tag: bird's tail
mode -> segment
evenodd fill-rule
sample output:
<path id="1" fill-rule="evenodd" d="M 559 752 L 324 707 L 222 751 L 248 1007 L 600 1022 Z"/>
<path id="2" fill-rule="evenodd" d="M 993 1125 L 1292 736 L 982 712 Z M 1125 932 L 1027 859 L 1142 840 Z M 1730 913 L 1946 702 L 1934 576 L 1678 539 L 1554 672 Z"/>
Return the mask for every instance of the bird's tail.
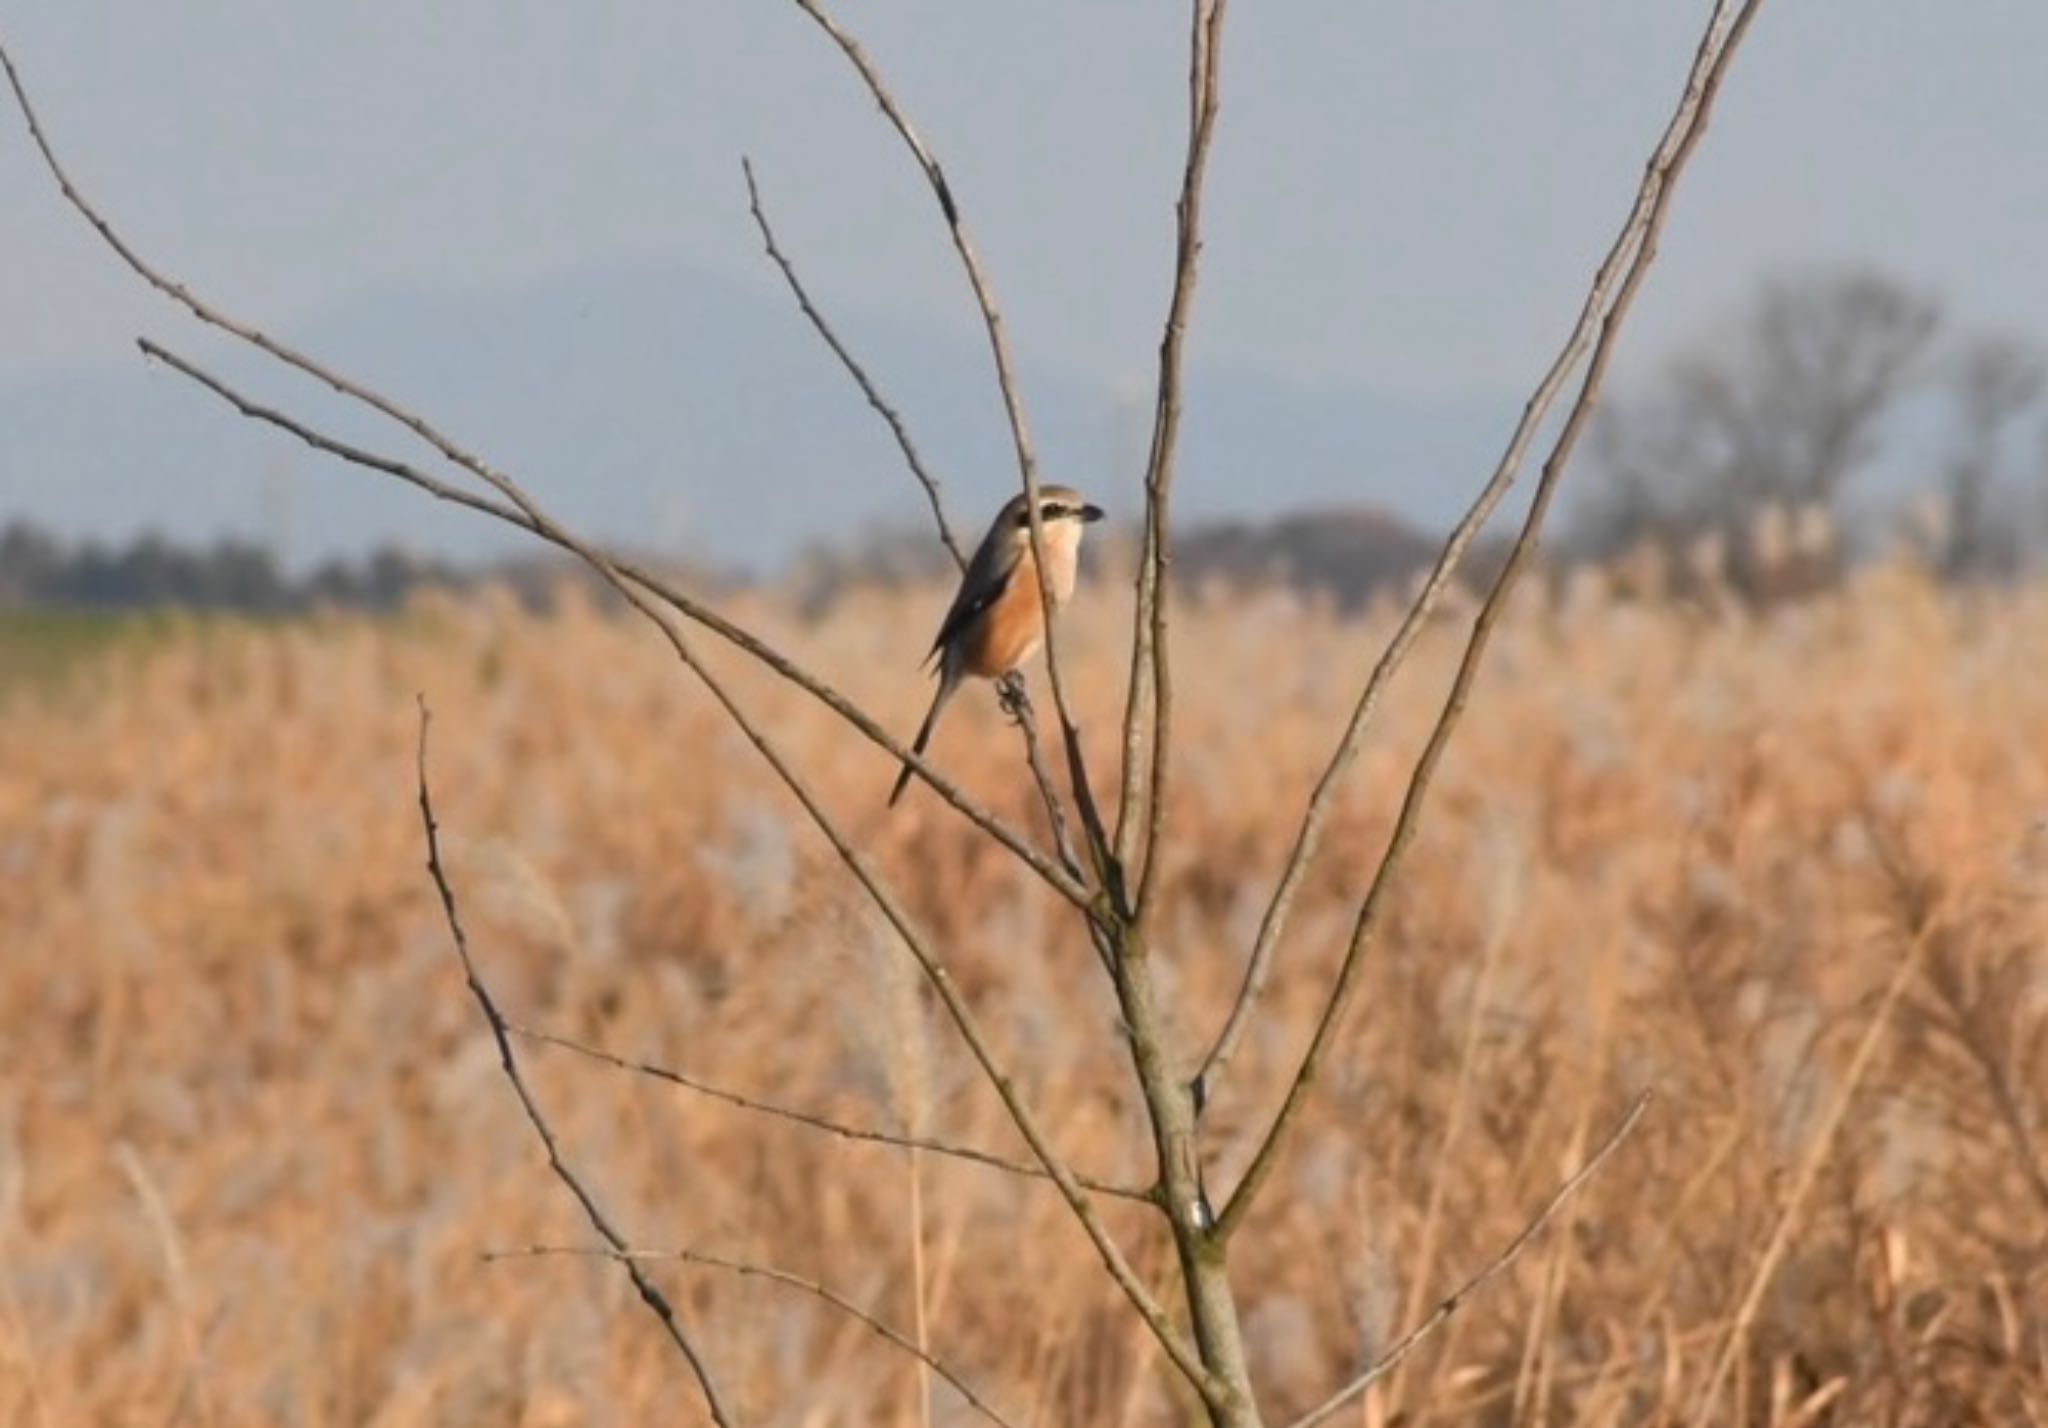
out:
<path id="1" fill-rule="evenodd" d="M 928 745 L 939 715 L 957 686 L 957 679 L 942 676 L 932 704 L 919 729 L 912 746 L 913 752 L 922 756 Z M 888 797 L 888 806 L 894 806 L 904 791 L 915 771 L 912 765 L 906 761 Z"/>

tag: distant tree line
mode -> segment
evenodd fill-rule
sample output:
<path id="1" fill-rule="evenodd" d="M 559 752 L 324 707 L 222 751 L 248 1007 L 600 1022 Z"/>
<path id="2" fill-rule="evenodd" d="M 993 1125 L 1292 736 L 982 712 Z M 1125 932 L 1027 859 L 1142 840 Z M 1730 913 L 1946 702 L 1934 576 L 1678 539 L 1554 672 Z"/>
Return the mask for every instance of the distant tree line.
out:
<path id="1" fill-rule="evenodd" d="M 268 549 L 249 541 L 225 538 L 203 546 L 184 545 L 149 532 L 118 546 L 91 540 L 69 542 L 19 519 L 0 529 L 0 606 L 40 606 L 114 612 L 168 607 L 272 615 L 299 613 L 325 606 L 374 611 L 392 611 L 420 588 L 463 588 L 483 581 L 510 584 L 537 597 L 550 576 L 533 562 L 469 569 L 384 546 L 358 559 L 327 561 L 303 573 L 286 572 Z"/>
<path id="2" fill-rule="evenodd" d="M 1174 576 L 1184 590 L 1283 588 L 1353 615 L 1381 596 L 1399 595 L 1432 564 L 1439 552 L 1441 539 L 1383 508 L 1363 505 L 1294 511 L 1266 519 L 1189 521 L 1175 540 Z M 827 611 L 844 593 L 857 589 L 943 582 L 953 567 L 927 532 L 877 532 L 860 541 L 811 548 L 798 559 L 788 580 L 802 609 L 814 615 Z M 1128 532 L 1113 532 L 1092 542 L 1082 555 L 1084 572 L 1126 568 L 1137 558 Z M 1468 581 L 1487 581 L 1505 554 L 1498 542 L 1481 541 L 1470 554 L 1464 575 Z"/>
<path id="3" fill-rule="evenodd" d="M 1864 554 L 1903 547 L 1949 581 L 2011 578 L 2048 548 L 2048 355 L 2017 335 L 1960 330 L 1929 297 L 1879 273 L 1824 271 L 1782 276 L 1636 389 L 1618 391 L 1599 416 L 1553 560 L 1616 566 L 1655 556 L 1663 589 L 1707 583 L 1755 600 L 1788 598 L 1833 585 Z M 390 612 L 420 589 L 505 585 L 538 606 L 566 581 L 589 583 L 568 563 L 545 556 L 461 566 L 388 547 L 289 573 L 260 544 L 229 538 L 196 548 L 146 534 L 123 545 L 65 541 L 20 521 L 0 529 L 0 604 L 124 610 L 167 606 L 284 615 L 326 606 Z M 1385 510 L 1363 505 L 1247 520 L 1188 523 L 1176 546 L 1175 575 L 1185 588 L 1278 586 L 1353 612 L 1413 582 L 1437 555 L 1437 538 Z M 819 613 L 851 588 L 943 581 L 951 568 L 928 534 L 884 532 L 804 553 L 782 577 L 805 609 Z M 1486 582 L 1500 555 L 1482 542 L 1468 562 L 1465 579 Z M 1109 539 L 1093 552 L 1097 565 L 1135 558 Z M 1889 494 L 1873 490 L 1888 465 L 1898 478 Z M 733 579 L 693 570 L 698 582 L 731 586 Z"/>
<path id="4" fill-rule="evenodd" d="M 587 584 L 576 567 L 546 556 L 466 565 L 383 547 L 356 559 L 330 559 L 305 572 L 288 572 L 263 545 L 230 537 L 197 546 L 146 533 L 123 544 L 65 540 L 19 519 L 0 529 L 0 607 L 56 607 L 110 612 L 170 608 L 286 616 L 325 607 L 375 612 L 392 612 L 421 589 L 511 588 L 530 606 L 544 606 L 562 583 Z M 1285 586 L 1353 613 L 1382 593 L 1396 593 L 1421 573 L 1436 555 L 1436 543 L 1422 530 L 1384 511 L 1363 507 L 1291 513 L 1273 520 L 1193 523 L 1182 539 L 1175 569 L 1188 586 Z M 820 614 L 849 589 L 941 581 L 951 566 L 927 534 L 876 533 L 860 541 L 805 552 L 786 577 L 804 609 Z M 728 586 L 736 582 L 697 571 L 694 578 Z M 1483 548 L 1474 567 L 1482 574 L 1490 563 Z"/>

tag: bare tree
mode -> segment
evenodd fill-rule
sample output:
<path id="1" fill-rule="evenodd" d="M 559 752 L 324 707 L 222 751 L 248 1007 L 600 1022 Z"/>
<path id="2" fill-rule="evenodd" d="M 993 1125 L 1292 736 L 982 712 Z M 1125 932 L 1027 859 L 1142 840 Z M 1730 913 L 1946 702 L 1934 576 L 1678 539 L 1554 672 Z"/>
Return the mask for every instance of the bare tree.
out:
<path id="1" fill-rule="evenodd" d="M 1887 424 L 1926 372 L 1928 352 L 1941 324 L 1932 301 L 1879 274 L 1787 275 L 1770 281 L 1736 327 L 1678 357 L 1646 394 L 1611 408 L 1596 427 L 1594 450 L 1601 477 L 1578 516 L 1578 545 L 1594 556 L 1615 554 L 1639 543 L 1677 544 L 1710 534 L 1723 540 L 1733 575 L 1743 588 L 1760 592 L 1785 578 L 1782 552 L 1758 548 L 1751 527 L 1763 512 L 1808 512 L 1842 527 L 1849 495 L 1883 450 Z"/>
<path id="2" fill-rule="evenodd" d="M 1669 123 L 1649 155 L 1637 193 L 1555 359 L 1538 383 L 1496 467 L 1451 535 L 1357 700 L 1285 858 L 1228 1020 L 1199 1059 L 1173 1044 L 1156 961 L 1162 953 L 1154 878 L 1172 838 L 1171 500 L 1181 405 L 1183 344 L 1194 308 L 1207 165 L 1219 107 L 1226 0 L 1192 0 L 1188 13 L 1187 139 L 1176 221 L 1174 280 L 1160 339 L 1153 430 L 1144 469 L 1145 519 L 1113 817 L 1099 806 L 1062 676 L 1056 610 L 1047 589 L 1046 675 L 1069 791 L 1063 796 L 1040 756 L 1032 707 L 1020 680 L 1006 691 L 1055 840 L 1051 853 L 984 807 L 832 687 L 753 633 L 657 575 L 598 549 L 555 520 L 521 485 L 413 410 L 233 317 L 146 261 L 71 182 L 41 127 L 10 56 L 0 56 L 31 134 L 65 197 L 138 276 L 203 321 L 389 420 L 432 453 L 418 461 L 338 439 L 287 413 L 257 402 L 192 360 L 144 338 L 142 351 L 238 410 L 343 461 L 513 525 L 577 556 L 651 624 L 747 737 L 915 962 L 1032 1155 L 1029 1165 L 927 1138 L 900 1142 L 1051 1183 L 1115 1284 L 1218 1428 L 1253 1428 L 1264 1420 L 1239 1327 L 1229 1252 L 1289 1147 L 1354 993 L 1495 626 L 1534 550 L 1566 465 L 1592 412 L 1624 321 L 1655 257 L 1676 189 L 1761 0 L 1720 0 L 1713 8 Z M 1075 913 L 1074 931 L 1092 946 L 1114 993 L 1151 1138 L 1156 1175 L 1151 1186 L 1128 1190 L 1081 1177 L 1065 1160 L 930 934 L 694 643 L 706 630 L 811 694 L 866 739 L 913 768 L 949 807 L 1013 855 Z M 1382 696 L 1490 516 L 1513 485 L 1545 420 L 1576 374 L 1578 381 L 1541 468 L 1529 509 L 1478 610 L 1444 704 L 1410 776 L 1388 845 L 1363 893 L 1339 969 L 1296 1066 L 1227 1197 L 1212 1202 L 1202 1119 L 1279 951 L 1294 894 L 1316 858 L 1322 825 Z M 600 1241 L 589 1250 L 621 1264 L 694 1373 L 713 1419 L 733 1421 L 687 1325 L 646 1275 L 647 1258 L 568 1166 L 518 1068 L 519 1025 L 496 1007 L 463 930 L 456 896 L 440 860 L 422 722 L 418 792 L 430 868 L 468 983 L 527 1117 Z M 920 171 L 946 227 L 988 342 L 1023 490 L 1036 496 L 1038 464 L 996 293 L 943 166 L 868 52 L 819 0 L 794 0 L 845 59 Z M 1791 324 L 1775 359 L 1820 382 L 1834 341 L 1862 360 L 1868 323 L 1905 356 L 1916 317 L 1872 298 L 1843 313 L 1844 331 Z M 1887 359 L 1841 389 L 1840 429 L 1780 458 L 1806 482 L 1836 480 L 1865 429 L 1860 415 L 1898 376 Z M 749 192 L 763 238 L 810 320 L 891 428 L 946 535 L 940 487 L 919 462 L 905 425 L 821 316 L 776 240 L 755 185 Z M 1174 1247 L 1171 1300 L 1138 1272 L 1097 1209 L 1104 1195 L 1143 1199 Z M 920 1345 L 824 1287 L 796 1276 L 695 1253 L 687 1262 L 766 1277 L 834 1304 L 956 1384 L 962 1380 Z M 1472 1290 L 1506 1264 L 1639 1120 L 1640 1100 L 1523 1232 L 1467 1283 Z M 1405 1339 L 1357 1373 L 1304 1422 L 1320 1421 L 1373 1381 L 1464 1302 L 1461 1289 Z M 876 1134 L 739 1097 L 739 1103 L 838 1134 Z M 1033 500 L 1031 539 L 1043 541 Z"/>
<path id="3" fill-rule="evenodd" d="M 2037 409 L 2048 381 L 2048 361 L 2028 344 L 2007 335 L 1975 338 L 1947 365 L 1946 384 L 1950 398 L 1948 452 L 1941 469 L 1941 546 L 1936 557 L 1937 567 L 1951 580 L 2010 574 L 2025 555 L 2024 513 L 2002 509 L 2002 479 L 2013 459 L 2014 435 Z M 2020 460 L 2037 457 L 2037 452 L 2023 451 Z"/>

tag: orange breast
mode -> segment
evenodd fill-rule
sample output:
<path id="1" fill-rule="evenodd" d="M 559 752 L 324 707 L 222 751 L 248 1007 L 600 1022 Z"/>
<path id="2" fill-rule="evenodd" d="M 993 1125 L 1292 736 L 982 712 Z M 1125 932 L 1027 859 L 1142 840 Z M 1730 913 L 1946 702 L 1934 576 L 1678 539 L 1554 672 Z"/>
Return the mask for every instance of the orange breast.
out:
<path id="1" fill-rule="evenodd" d="M 962 635 L 963 672 L 983 678 L 996 678 L 1021 665 L 1035 653 L 1043 633 L 1043 618 L 1035 565 L 1027 552 L 1013 573 L 1001 597 Z"/>

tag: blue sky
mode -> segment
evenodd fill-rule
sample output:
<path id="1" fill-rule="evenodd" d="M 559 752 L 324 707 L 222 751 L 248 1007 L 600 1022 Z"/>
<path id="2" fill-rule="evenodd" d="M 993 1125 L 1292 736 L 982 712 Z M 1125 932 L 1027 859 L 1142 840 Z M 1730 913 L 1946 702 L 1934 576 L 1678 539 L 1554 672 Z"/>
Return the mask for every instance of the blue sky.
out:
<path id="1" fill-rule="evenodd" d="M 786 244 L 854 336 L 911 334 L 924 354 L 971 351 L 973 311 L 916 175 L 836 53 L 790 3 L 702 0 L 582 7 L 476 0 L 412 7 L 218 0 L 0 0 L 0 23 L 75 174 L 143 249 L 233 310 L 286 333 L 334 333 L 367 376 L 462 363 L 464 328 L 415 320 L 418 309 L 564 313 L 528 362 L 647 363 L 648 348 L 579 340 L 574 294 L 678 276 L 769 305 L 781 302 L 745 213 L 737 156 L 753 155 Z M 1361 422 L 1402 423 L 1405 410 L 1511 414 L 1569 319 L 1682 77 L 1706 5 L 1665 0 L 1324 0 L 1233 7 L 1193 359 L 1213 375 L 1338 403 L 1355 393 Z M 1785 264 L 1870 262 L 1942 295 L 1964 320 L 2048 335 L 2048 171 L 2037 150 L 2048 123 L 2048 6 L 2016 0 L 1957 6 L 1867 0 L 1767 2 L 1695 168 L 1622 356 L 1625 384 Z M 949 166 L 1031 369 L 1050 383 L 1098 395 L 1104 432 L 1147 379 L 1165 294 L 1182 111 L 1184 17 L 1176 5 L 1097 0 L 1002 6 L 943 1 L 843 6 Z M 122 271 L 56 197 L 11 115 L 0 127 L 6 277 L 0 288 L 0 404 L 62 385 L 119 402 L 140 374 L 133 335 L 192 341 L 187 324 Z M 262 485 L 303 460 L 237 437 L 238 484 L 66 479 L 179 449 L 195 428 L 128 417 L 36 436 L 33 466 L 0 453 L 0 514 L 42 514 L 72 530 L 253 529 Z M 639 483 L 593 519 L 640 528 L 672 499 L 746 524 L 750 552 L 768 555 L 860 519 L 913 518 L 916 493 L 899 480 L 854 503 L 811 500 L 841 474 L 775 451 L 774 428 L 813 420 L 762 397 L 755 509 L 693 487 L 735 472 L 661 468 L 648 442 L 604 460 L 606 482 Z M 607 448 L 538 383 L 520 392 L 463 394 L 472 438 L 544 418 L 560 450 Z M 1270 471 L 1219 470 L 1210 484 L 1220 506 L 1342 497 L 1339 471 L 1297 484 L 1290 431 L 1271 432 Z M 1442 469 L 1363 476 L 1356 496 L 1430 513 L 1480 473 L 1446 445 Z M 961 446 L 958 502 L 970 514 L 1007 486 L 997 442 Z M 403 505 L 348 495 L 336 540 L 411 530 Z M 683 379 L 717 361 L 725 333 L 712 328 L 672 355 Z M 1072 463 L 1124 460 L 1123 444 L 1102 432 Z M 843 445 L 872 438 L 848 413 Z M 945 410 L 936 423 L 994 420 Z"/>

